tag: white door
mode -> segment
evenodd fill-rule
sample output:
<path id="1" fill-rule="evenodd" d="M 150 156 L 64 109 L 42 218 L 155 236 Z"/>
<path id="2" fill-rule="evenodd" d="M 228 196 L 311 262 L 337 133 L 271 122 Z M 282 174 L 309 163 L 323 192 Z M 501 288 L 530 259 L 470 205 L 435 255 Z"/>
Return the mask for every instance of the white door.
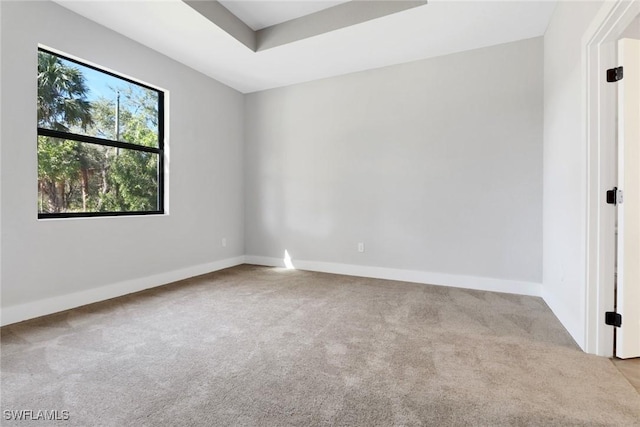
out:
<path id="1" fill-rule="evenodd" d="M 640 40 L 623 39 L 618 42 L 618 54 L 620 63 L 623 67 L 623 79 L 618 82 L 618 186 L 624 195 L 622 201 L 618 206 L 618 226 L 617 311 L 622 317 L 622 323 L 616 334 L 616 356 L 622 359 L 640 357 Z"/>

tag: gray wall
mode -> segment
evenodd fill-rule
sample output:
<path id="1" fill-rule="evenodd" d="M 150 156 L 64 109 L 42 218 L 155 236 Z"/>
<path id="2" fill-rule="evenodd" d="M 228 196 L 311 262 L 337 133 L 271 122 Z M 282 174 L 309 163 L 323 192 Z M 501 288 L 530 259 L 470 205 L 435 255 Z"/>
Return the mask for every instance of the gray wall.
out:
<path id="1" fill-rule="evenodd" d="M 404 269 L 525 281 L 540 283 L 542 276 L 542 172 L 543 40 L 538 38 L 252 94 L 246 97 L 245 142 L 245 247 L 248 255 L 282 258 L 285 249 L 295 259 Z M 357 242 L 365 242 L 366 253 L 357 253 Z"/>
<path id="2" fill-rule="evenodd" d="M 544 133 L 543 222 L 544 226 L 543 249 L 543 293 L 545 300 L 582 349 L 585 343 L 586 269 L 587 148 L 584 136 L 585 130 L 583 96 L 585 84 L 583 78 L 583 35 L 601 7 L 602 1 L 559 2 L 544 38 Z"/>
<path id="3" fill-rule="evenodd" d="M 244 251 L 243 198 L 243 95 L 135 42 L 85 19 L 51 2 L 3 2 L 1 15 L 2 155 L 1 160 L 2 308 L 75 293 L 89 292 L 103 286 L 195 266 L 242 255 Z M 47 220 L 37 220 L 36 93 L 37 50 L 38 42 L 169 90 L 168 142 L 169 152 L 168 200 L 169 214 L 164 216 Z M 222 236 L 229 240 L 225 249 L 220 244 Z"/>

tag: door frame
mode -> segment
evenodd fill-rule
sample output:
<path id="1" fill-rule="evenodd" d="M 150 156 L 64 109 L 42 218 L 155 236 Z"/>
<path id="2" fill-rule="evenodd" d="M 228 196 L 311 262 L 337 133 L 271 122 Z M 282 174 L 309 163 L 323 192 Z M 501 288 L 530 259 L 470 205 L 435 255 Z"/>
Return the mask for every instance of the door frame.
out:
<path id="1" fill-rule="evenodd" d="M 616 209 L 604 202 L 605 191 L 617 185 L 617 151 L 616 146 L 617 124 L 617 85 L 605 82 L 606 69 L 617 66 L 617 41 L 628 26 L 640 12 L 640 0 L 625 1 L 617 0 L 613 2 L 605 2 L 582 38 L 584 68 L 583 79 L 586 83 L 583 98 L 585 125 L 584 129 L 587 146 L 587 199 L 586 264 L 585 352 L 608 357 L 613 357 L 613 327 L 604 324 L 604 312 L 614 310 L 614 286 L 613 279 L 615 272 L 615 234 Z"/>

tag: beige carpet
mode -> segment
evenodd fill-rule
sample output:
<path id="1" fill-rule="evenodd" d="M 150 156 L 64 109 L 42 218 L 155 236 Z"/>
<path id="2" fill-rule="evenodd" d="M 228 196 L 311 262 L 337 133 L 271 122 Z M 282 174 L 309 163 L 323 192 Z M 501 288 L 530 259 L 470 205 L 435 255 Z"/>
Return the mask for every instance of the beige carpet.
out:
<path id="1" fill-rule="evenodd" d="M 540 298 L 251 266 L 241 266 L 145 292 L 2 328 L 1 392 L 2 425 L 47 425 L 43 422 L 7 422 L 5 410 L 69 410 L 69 420 L 58 425 L 91 426 L 132 426 L 245 425 L 249 426 L 326 425 L 391 426 L 395 425 L 560 426 L 587 425 L 640 426 L 640 396 L 608 359 L 583 354 Z"/>
<path id="2" fill-rule="evenodd" d="M 625 378 L 633 385 L 640 394 L 640 358 L 621 360 L 622 359 L 613 358 L 612 361 Z"/>

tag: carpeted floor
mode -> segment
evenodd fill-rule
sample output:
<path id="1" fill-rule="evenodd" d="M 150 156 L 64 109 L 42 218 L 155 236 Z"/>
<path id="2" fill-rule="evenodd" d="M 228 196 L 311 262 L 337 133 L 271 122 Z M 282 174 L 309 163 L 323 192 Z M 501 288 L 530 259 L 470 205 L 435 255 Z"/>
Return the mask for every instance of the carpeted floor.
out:
<path id="1" fill-rule="evenodd" d="M 113 300 L 2 328 L 1 347 L 2 425 L 28 425 L 32 423 L 7 421 L 7 410 L 68 410 L 69 420 L 57 424 L 80 426 L 134 426 L 245 425 L 249 426 L 326 425 L 390 426 L 394 425 L 559 426 L 587 425 L 640 426 L 640 396 L 609 359 L 583 354 L 540 298 L 244 265 Z"/>
<path id="2" fill-rule="evenodd" d="M 640 358 L 628 359 L 625 360 L 614 358 L 611 359 L 614 364 L 622 374 L 636 389 L 640 394 Z"/>

